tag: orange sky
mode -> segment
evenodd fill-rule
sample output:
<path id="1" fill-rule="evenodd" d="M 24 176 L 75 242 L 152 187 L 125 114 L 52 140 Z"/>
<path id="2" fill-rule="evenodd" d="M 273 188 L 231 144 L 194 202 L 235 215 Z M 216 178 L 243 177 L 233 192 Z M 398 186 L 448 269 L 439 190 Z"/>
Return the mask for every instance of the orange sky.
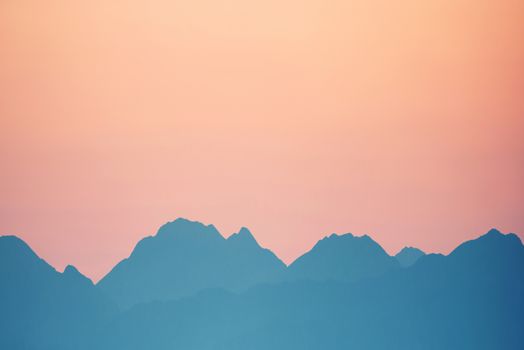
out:
<path id="1" fill-rule="evenodd" d="M 159 0 L 74 1 L 2 0 L 0 6 L 0 234 L 18 234 L 42 256 L 59 269 L 71 262 L 96 281 L 130 251 L 139 238 L 154 233 L 161 224 L 180 216 L 215 224 L 226 237 L 244 225 L 250 228 L 261 244 L 271 249 L 289 263 L 327 233 L 370 234 L 392 254 L 406 244 L 445 254 L 460 242 L 495 227 L 524 234 L 524 2 L 520 0 L 481 1 L 465 0 L 360 0 L 267 0 L 263 1 Z"/>

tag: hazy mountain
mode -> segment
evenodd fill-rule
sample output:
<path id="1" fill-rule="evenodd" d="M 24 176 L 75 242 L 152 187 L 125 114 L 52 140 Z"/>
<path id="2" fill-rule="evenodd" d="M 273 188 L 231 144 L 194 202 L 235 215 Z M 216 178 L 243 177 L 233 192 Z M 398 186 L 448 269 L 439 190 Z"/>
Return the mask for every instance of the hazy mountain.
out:
<path id="1" fill-rule="evenodd" d="M 206 225 L 184 219 L 178 219 L 161 227 L 155 236 L 145 238 L 138 243 L 129 258 L 123 260 L 99 282 L 98 286 L 122 306 L 128 307 L 139 302 L 159 300 L 167 300 L 191 295 L 200 290 L 211 288 L 222 288 L 234 291 L 241 291 L 259 283 L 274 281 L 285 271 L 285 266 L 271 251 L 261 248 L 251 234 L 246 228 L 226 239 L 219 233 L 213 225 Z"/>
<path id="2" fill-rule="evenodd" d="M 289 266 L 287 274 L 287 280 L 301 280 L 324 281 L 332 280 L 345 281 L 357 281 L 362 279 L 376 277 L 392 269 L 398 268 L 399 264 L 396 259 L 388 255 L 383 248 L 368 236 L 356 237 L 349 233 L 342 235 L 333 234 L 319 241 L 311 250 L 300 257 Z"/>
<path id="3" fill-rule="evenodd" d="M 395 255 L 395 257 L 399 263 L 401 267 L 408 267 L 412 265 L 421 257 L 425 255 L 425 253 L 421 250 L 417 248 L 411 247 L 404 247 L 400 252 Z"/>
<path id="4" fill-rule="evenodd" d="M 502 349 L 521 350 L 524 344 L 524 247 L 516 236 L 492 232 L 476 240 L 465 243 L 448 256 L 430 254 L 423 257 L 410 269 L 393 269 L 377 277 L 355 283 L 302 281 L 260 286 L 238 295 L 218 290 L 209 290 L 192 297 L 170 302 L 142 304 L 130 309 L 106 325 L 89 346 L 98 349 L 163 349 L 184 348 L 207 349 L 363 349 Z"/>
<path id="5" fill-rule="evenodd" d="M 95 323 L 106 319 L 109 314 L 116 312 L 114 304 L 100 294 L 95 288 L 89 279 L 80 274 L 77 269 L 69 265 L 62 275 L 40 258 L 19 238 L 12 236 L 1 236 L 0 241 L 0 325 L 1 332 L 0 343 L 0 349 L 54 349 L 71 346 L 77 343 L 81 335 L 88 329 L 92 329 Z"/>
<path id="6" fill-rule="evenodd" d="M 80 273 L 75 267 L 71 265 L 67 265 L 63 273 L 62 278 L 67 281 L 72 285 L 76 285 L 80 287 L 88 288 L 94 286 L 93 282 L 88 278 Z"/>
<path id="7" fill-rule="evenodd" d="M 22 241 L 15 237 L 0 237 L 0 349 L 108 349 L 242 349 L 399 349 L 522 350 L 524 343 L 524 247 L 518 236 L 493 230 L 477 239 L 463 243 L 447 256 L 436 254 L 423 255 L 409 268 L 400 268 L 396 258 L 388 256 L 379 245 L 367 236 L 333 235 L 318 242 L 313 249 L 290 266 L 291 281 L 261 285 L 259 281 L 279 279 L 286 267 L 270 252 L 260 247 L 246 228 L 225 240 L 214 227 L 184 220 L 178 220 L 162 227 L 156 236 L 141 240 L 130 256 L 110 273 L 123 269 L 112 277 L 125 282 L 122 292 L 134 296 L 144 296 L 163 299 L 181 291 L 192 295 L 174 300 L 139 303 L 119 313 L 92 282 L 70 265 L 60 274 L 41 259 Z M 183 283 L 189 284 L 188 289 L 180 289 Z M 156 288 L 166 288 L 166 294 Z M 245 291 L 230 292 L 224 289 Z"/>

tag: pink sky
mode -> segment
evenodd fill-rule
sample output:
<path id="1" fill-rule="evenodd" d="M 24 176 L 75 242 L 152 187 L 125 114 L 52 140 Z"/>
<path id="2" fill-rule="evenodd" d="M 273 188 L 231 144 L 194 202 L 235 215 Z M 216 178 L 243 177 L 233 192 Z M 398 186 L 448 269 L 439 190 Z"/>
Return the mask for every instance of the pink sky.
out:
<path id="1" fill-rule="evenodd" d="M 247 225 L 262 245 L 268 247 L 288 263 L 331 232 L 369 234 L 393 254 L 406 244 L 432 252 L 448 252 L 462 241 L 476 237 L 492 227 L 524 234 L 524 2 L 520 0 L 481 1 L 465 0 L 357 0 L 282 0 L 250 1 L 174 0 L 70 1 L 4 0 L 0 4 L 0 234 L 16 234 L 28 242 L 37 253 L 60 270 L 69 262 L 97 281 L 118 261 L 128 255 L 139 238 L 153 234 L 160 225 L 179 216 L 214 224 L 226 236 Z"/>

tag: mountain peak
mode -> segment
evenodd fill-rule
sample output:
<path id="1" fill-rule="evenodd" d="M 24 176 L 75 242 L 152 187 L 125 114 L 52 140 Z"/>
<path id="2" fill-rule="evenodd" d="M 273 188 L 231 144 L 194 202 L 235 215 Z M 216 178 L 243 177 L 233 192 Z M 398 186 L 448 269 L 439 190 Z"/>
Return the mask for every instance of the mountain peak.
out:
<path id="1" fill-rule="evenodd" d="M 188 246 L 207 246 L 225 241 L 224 237 L 220 233 L 213 225 L 206 225 L 197 221 L 193 221 L 183 218 L 177 218 L 176 220 L 168 222 L 160 227 L 155 236 L 148 236 L 140 240 L 136 245 L 132 252 L 130 257 L 141 257 L 147 259 L 156 254 L 171 254 L 174 248 L 179 249 L 187 249 Z"/>
<path id="2" fill-rule="evenodd" d="M 421 257 L 425 255 L 425 252 L 417 248 L 407 246 L 403 248 L 402 249 L 402 250 L 395 255 L 395 257 L 402 267 L 408 267 L 412 265 Z"/>
<path id="3" fill-rule="evenodd" d="M 241 227 L 240 231 L 237 233 L 240 235 L 247 235 L 251 237 L 253 237 L 252 234 L 249 229 L 245 227 Z"/>
<path id="4" fill-rule="evenodd" d="M 425 254 L 425 252 L 418 248 L 409 246 L 406 246 L 402 248 L 395 256 L 399 256 L 397 255 L 402 254 L 409 252 L 419 252 L 423 254 Z"/>
<path id="5" fill-rule="evenodd" d="M 65 269 L 64 270 L 63 274 L 80 274 L 80 273 L 77 268 L 72 265 L 67 265 Z"/>
<path id="6" fill-rule="evenodd" d="M 228 241 L 236 241 L 253 242 L 257 244 L 258 245 L 257 241 L 247 227 L 242 227 L 239 231 L 238 233 L 235 233 L 231 235 L 228 239 Z"/>
<path id="7" fill-rule="evenodd" d="M 71 280 L 74 280 L 79 282 L 85 284 L 93 285 L 93 282 L 88 278 L 78 271 L 78 269 L 72 265 L 67 265 L 63 273 L 64 278 Z"/>
<path id="8" fill-rule="evenodd" d="M 206 225 L 198 221 L 194 221 L 183 218 L 177 218 L 175 221 L 168 222 L 160 227 L 157 233 L 158 238 L 159 237 L 167 235 L 178 235 L 182 234 L 186 235 L 199 234 L 209 234 L 215 236 L 219 236 L 223 238 L 219 232 L 213 224 Z"/>
<path id="9" fill-rule="evenodd" d="M 491 228 L 485 235 L 486 236 L 503 236 L 503 234 L 499 230 L 495 228 Z"/>
<path id="10" fill-rule="evenodd" d="M 394 258 L 389 256 L 380 245 L 367 235 L 359 236 L 355 236 L 350 233 L 340 235 L 334 234 L 325 237 L 316 243 L 312 249 L 293 262 L 289 267 L 290 274 L 292 279 L 327 280 L 332 280 L 355 281 L 366 278 L 377 276 L 391 269 L 398 267 L 398 263 Z"/>
<path id="11" fill-rule="evenodd" d="M 504 234 L 496 229 L 491 229 L 485 234 L 475 239 L 463 243 L 451 252 L 450 257 L 458 257 L 475 255 L 487 257 L 499 256 L 500 257 L 506 256 L 512 252 L 520 251 L 524 250 L 524 247 L 519 237 L 512 233 Z"/>
<path id="12" fill-rule="evenodd" d="M 174 299 L 190 295 L 198 291 L 210 288 L 222 288 L 234 291 L 239 291 L 259 283 L 272 281 L 281 273 L 285 266 L 273 253 L 260 247 L 249 230 L 245 226 L 226 240 L 214 226 L 180 218 L 162 226 L 156 235 L 144 238 L 137 244 L 130 257 L 117 264 L 97 285 L 113 297 L 124 308 L 145 301 Z"/>
<path id="13" fill-rule="evenodd" d="M 31 250 L 31 248 L 20 238 L 14 235 L 3 235 L 5 236 L 0 236 L 0 246 L 8 246 L 13 248 L 26 249 Z"/>
<path id="14" fill-rule="evenodd" d="M 518 243 L 522 244 L 519 237 L 516 234 L 512 233 L 503 234 L 499 229 L 493 228 L 488 231 L 488 232 L 474 240 L 473 241 L 481 240 L 500 241 L 505 241 L 503 240 L 510 242 Z"/>
<path id="15" fill-rule="evenodd" d="M 31 261 L 37 261 L 41 260 L 25 241 L 18 237 L 13 235 L 7 235 L 5 236 L 0 236 L 0 258 L 11 262 L 18 261 L 26 262 L 30 260 Z"/>
<path id="16" fill-rule="evenodd" d="M 331 235 L 325 237 L 319 241 L 317 243 L 313 248 L 314 250 L 316 246 L 347 244 L 345 245 L 355 245 L 372 246 L 377 247 L 382 250 L 383 250 L 381 246 L 370 237 L 369 235 L 365 234 L 361 236 L 356 236 L 351 233 L 347 233 L 343 234 L 332 233 Z"/>
<path id="17" fill-rule="evenodd" d="M 334 240 L 345 237 L 345 238 L 349 238 L 356 237 L 351 233 L 347 233 L 341 234 L 333 233 L 331 234 L 326 236 L 319 241 L 321 241 Z"/>

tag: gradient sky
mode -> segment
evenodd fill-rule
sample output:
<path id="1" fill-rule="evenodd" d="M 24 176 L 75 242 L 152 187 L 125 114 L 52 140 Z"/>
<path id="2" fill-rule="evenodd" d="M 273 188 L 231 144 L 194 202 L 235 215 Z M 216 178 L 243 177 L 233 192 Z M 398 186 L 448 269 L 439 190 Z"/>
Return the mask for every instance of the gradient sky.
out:
<path id="1" fill-rule="evenodd" d="M 158 226 L 179 216 L 214 224 L 226 236 L 247 225 L 261 244 L 269 248 L 288 263 L 330 232 L 369 234 L 393 254 L 406 244 L 445 254 L 463 240 L 474 238 L 492 227 L 524 234 L 524 0 L 357 0 L 173 0 L 78 1 L 66 0 L 1 0 L 0 9 L 0 234 L 16 234 L 28 242 L 37 253 L 60 270 L 69 262 L 97 281 L 118 261 L 128 255 L 139 238 L 155 233 Z"/>

